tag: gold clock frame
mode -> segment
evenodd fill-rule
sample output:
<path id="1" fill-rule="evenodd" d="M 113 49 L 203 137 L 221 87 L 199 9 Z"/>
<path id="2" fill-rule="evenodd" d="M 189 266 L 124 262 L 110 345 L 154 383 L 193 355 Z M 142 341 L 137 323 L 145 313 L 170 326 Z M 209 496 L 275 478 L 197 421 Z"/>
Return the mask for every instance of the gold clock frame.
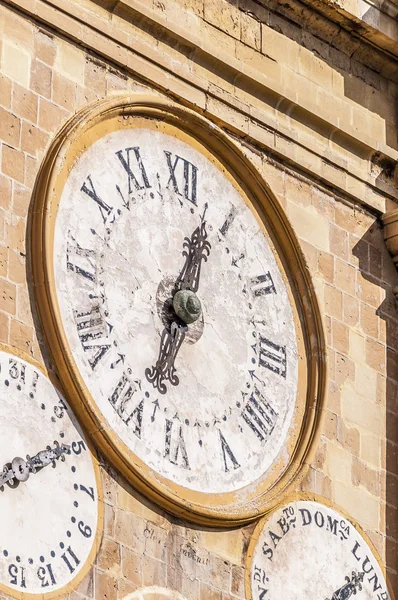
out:
<path id="1" fill-rule="evenodd" d="M 388 592 L 391 600 L 395 600 L 395 596 L 384 564 L 377 550 L 372 541 L 360 525 L 345 510 L 331 500 L 318 494 L 307 492 L 296 492 L 287 496 L 281 501 L 269 512 L 258 521 L 252 534 L 248 548 L 245 563 L 245 596 L 247 600 L 255 600 L 252 595 L 251 584 L 251 576 L 254 554 L 256 546 L 262 532 L 268 521 L 276 511 L 290 503 L 297 501 L 311 501 L 316 502 L 334 510 L 343 516 L 359 533 L 368 545 L 378 563 L 386 582 Z"/>
<path id="2" fill-rule="evenodd" d="M 65 597 L 77 588 L 89 572 L 94 565 L 96 556 L 100 548 L 104 527 L 104 498 L 99 464 L 96 450 L 92 445 L 91 439 L 87 436 L 86 440 L 90 453 L 93 465 L 98 495 L 98 515 L 95 534 L 91 550 L 84 564 L 75 577 L 74 577 L 65 585 L 57 590 L 46 592 L 37 593 L 21 592 L 10 587 L 0 582 L 0 592 L 18 600 L 54 600 Z M 66 399 L 66 395 L 62 389 L 58 380 L 55 375 L 46 369 L 44 365 L 25 352 L 16 347 L 6 344 L 0 343 L 0 350 L 10 355 L 25 361 L 43 374 L 51 383 L 56 390 Z M 73 409 L 73 413 L 77 412 Z"/>
<path id="3" fill-rule="evenodd" d="M 326 370 L 326 354 L 321 315 L 306 263 L 292 228 L 280 204 L 252 164 L 233 141 L 220 129 L 195 112 L 169 100 L 154 96 L 141 96 L 132 94 L 99 101 L 76 114 L 58 133 L 42 163 L 36 182 L 31 220 L 30 255 L 37 305 L 43 329 L 62 383 L 68 394 L 69 402 L 92 438 L 106 457 L 135 488 L 168 511 L 199 524 L 223 527 L 237 525 L 254 520 L 272 508 L 304 475 L 314 455 L 322 427 L 324 413 Z M 63 185 L 74 162 L 96 139 L 116 129 L 128 128 L 140 119 L 150 126 L 187 137 L 206 151 L 208 158 L 220 166 L 255 212 L 263 227 L 266 219 L 268 235 L 278 250 L 277 260 L 284 265 L 282 273 L 288 273 L 292 307 L 295 315 L 296 329 L 304 334 L 299 343 L 304 360 L 299 361 L 299 399 L 296 403 L 296 420 L 290 429 L 295 431 L 295 437 L 287 442 L 289 461 L 285 464 L 280 455 L 266 476 L 236 492 L 213 494 L 191 491 L 156 474 L 125 445 L 109 427 L 87 389 L 72 356 L 63 327 L 55 290 L 52 252 L 56 214 Z"/>

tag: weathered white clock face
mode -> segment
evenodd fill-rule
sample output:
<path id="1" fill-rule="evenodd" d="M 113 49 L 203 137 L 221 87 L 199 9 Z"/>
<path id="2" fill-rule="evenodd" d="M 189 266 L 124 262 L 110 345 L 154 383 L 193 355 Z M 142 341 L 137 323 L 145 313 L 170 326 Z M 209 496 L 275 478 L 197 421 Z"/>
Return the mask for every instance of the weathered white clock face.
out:
<path id="1" fill-rule="evenodd" d="M 251 566 L 251 600 L 295 600 L 303 598 L 310 600 L 344 600 L 354 596 L 362 600 L 390 600 L 386 582 L 376 557 L 363 537 L 350 521 L 335 510 L 317 501 L 298 500 L 280 507 L 259 525 L 262 529 L 255 545 Z"/>
<path id="2" fill-rule="evenodd" d="M 120 440 L 155 472 L 192 490 L 221 493 L 235 491 L 255 481 L 269 469 L 283 449 L 295 410 L 298 374 L 297 341 L 292 309 L 285 281 L 262 227 L 232 181 L 203 153 L 169 134 L 149 128 L 117 130 L 94 142 L 74 163 L 64 186 L 56 219 L 53 254 L 56 290 L 64 330 L 77 368 L 103 419 Z M 179 287 L 194 289 L 202 305 L 202 315 L 182 336 L 169 300 Z"/>
<path id="3" fill-rule="evenodd" d="M 0 570 L 0 582 L 13 594 L 40 594 L 53 593 L 67 585 L 78 576 L 88 559 L 96 539 L 98 515 L 98 492 L 93 462 L 85 439 L 70 408 L 48 379 L 32 365 L 4 351 L 0 351 L 0 469 Z"/>

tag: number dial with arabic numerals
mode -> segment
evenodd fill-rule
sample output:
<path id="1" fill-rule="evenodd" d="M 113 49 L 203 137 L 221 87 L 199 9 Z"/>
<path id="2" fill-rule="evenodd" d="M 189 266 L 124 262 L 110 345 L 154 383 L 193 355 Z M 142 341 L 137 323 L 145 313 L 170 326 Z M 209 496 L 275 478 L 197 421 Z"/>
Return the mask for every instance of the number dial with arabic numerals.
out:
<path id="1" fill-rule="evenodd" d="M 9 471 L 13 459 L 18 458 L 29 464 L 29 458 L 43 456 L 43 451 L 62 445 L 67 450 L 49 464 L 42 462 L 37 469 L 31 468 L 27 477 L 8 479 L 0 488 L 0 588 L 18 599 L 28 594 L 52 597 L 62 596 L 73 582 L 77 583 L 86 572 L 94 553 L 100 520 L 98 476 L 87 442 L 69 406 L 50 381 L 37 366 L 4 350 L 0 350 L 0 433 L 1 445 L 0 468 Z"/>
<path id="2" fill-rule="evenodd" d="M 308 390 L 311 360 L 320 361 L 319 347 L 308 359 L 305 349 L 306 327 L 296 300 L 297 289 L 291 286 L 287 263 L 264 226 L 263 208 L 251 201 L 231 173 L 203 144 L 174 124 L 137 117 L 120 119 L 104 113 L 81 135 L 77 119 L 76 145 L 70 144 L 61 170 L 55 179 L 48 179 L 45 197 L 35 214 L 38 239 L 43 237 L 40 231 L 52 231 L 44 249 L 35 250 L 35 279 L 40 279 L 44 264 L 47 275 L 42 285 L 37 285 L 39 305 L 57 366 L 77 408 L 82 402 L 88 429 L 112 462 L 139 488 L 168 507 L 202 522 L 226 519 L 237 522 L 254 517 L 264 507 L 267 490 L 294 480 L 289 469 L 298 473 L 301 458 L 293 461 L 302 433 L 306 403 L 317 402 Z M 172 301 L 177 291 L 195 292 L 203 311 L 196 321 L 186 325 L 175 314 Z M 311 317 L 316 313 L 313 294 L 308 299 Z M 315 334 L 306 340 L 307 348 L 314 347 Z M 306 279 L 305 292 L 311 287 Z"/>
<path id="3" fill-rule="evenodd" d="M 300 597 L 312 600 L 347 600 L 354 597 L 366 600 L 394 600 L 386 580 L 380 561 L 370 542 L 355 524 L 327 501 L 319 497 L 308 499 L 304 493 L 290 502 L 278 507 L 273 513 L 260 521 L 254 533 L 248 552 L 248 567 L 246 572 L 247 596 L 249 600 L 295 600 Z"/>

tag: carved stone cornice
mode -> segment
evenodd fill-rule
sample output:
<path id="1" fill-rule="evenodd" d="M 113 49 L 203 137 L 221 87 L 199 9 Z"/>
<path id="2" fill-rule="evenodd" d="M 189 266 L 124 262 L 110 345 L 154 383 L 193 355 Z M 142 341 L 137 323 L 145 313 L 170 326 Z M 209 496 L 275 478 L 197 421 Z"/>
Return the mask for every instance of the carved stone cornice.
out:
<path id="1" fill-rule="evenodd" d="M 353 199 L 371 207 L 380 214 L 385 211 L 385 196 L 396 200 L 398 196 L 394 175 L 397 171 L 398 152 L 383 142 L 377 117 L 367 112 L 373 127 L 354 128 L 349 118 L 337 119 L 335 111 L 330 111 L 330 102 L 341 103 L 340 116 L 351 110 L 351 104 L 329 93 L 321 103 L 315 101 L 315 95 L 306 91 L 297 102 L 295 85 L 285 83 L 281 66 L 247 46 L 253 62 L 228 51 L 231 46 L 219 44 L 213 37 L 214 27 L 179 5 L 179 18 L 167 13 L 167 7 L 157 10 L 145 0 L 105 0 L 77 2 L 73 0 L 2 0 L 12 6 L 54 29 L 89 50 L 147 81 L 152 85 L 197 110 L 249 143 L 258 146 L 286 164 L 290 164 Z M 341 28 L 296 0 L 266 0 L 269 8 L 281 11 L 293 6 L 297 16 L 300 6 L 303 30 L 322 32 L 325 40 L 336 45 L 349 38 L 341 35 Z M 265 7 L 248 0 L 239 0 L 243 4 L 263 11 L 265 26 L 274 26 Z M 236 41 L 221 30 L 220 35 L 233 45 Z M 233 81 L 234 91 L 229 91 L 226 82 Z M 161 47 L 152 42 L 161 36 Z M 119 9 L 117 18 L 113 19 L 113 13 Z M 261 64 L 256 63 L 257 56 L 261 57 Z M 205 74 L 211 71 L 211 81 Z M 359 48 L 355 39 L 354 49 Z M 340 146 L 343 153 L 336 152 Z"/>

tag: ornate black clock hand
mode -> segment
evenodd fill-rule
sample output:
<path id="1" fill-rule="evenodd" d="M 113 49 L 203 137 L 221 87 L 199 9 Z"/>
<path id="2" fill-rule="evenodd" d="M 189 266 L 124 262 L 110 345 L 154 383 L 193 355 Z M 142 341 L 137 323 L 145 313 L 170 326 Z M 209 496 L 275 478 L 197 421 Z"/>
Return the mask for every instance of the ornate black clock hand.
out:
<path id="1" fill-rule="evenodd" d="M 177 324 L 174 320 L 171 325 L 170 332 L 165 328 L 162 333 L 159 354 L 156 364 L 151 368 L 145 370 L 146 379 L 163 395 L 168 391 L 164 381 L 169 381 L 172 385 L 177 386 L 179 381 L 174 364 L 177 355 L 185 336 L 187 330 L 187 326 Z"/>
<path id="2" fill-rule="evenodd" d="M 201 304 L 196 294 L 199 287 L 202 260 L 207 261 L 211 246 L 207 240 L 206 221 L 204 220 L 207 207 L 207 202 L 201 219 L 201 224 L 193 232 L 190 238 L 184 238 L 183 249 L 182 253 L 185 258 L 185 263 L 176 281 L 173 292 L 173 307 L 177 316 L 181 321 L 175 320 L 171 323 L 170 332 L 166 327 L 162 333 L 159 354 L 156 365 L 145 370 L 145 375 L 148 381 L 162 394 L 167 393 L 167 387 L 164 381 L 168 381 L 175 386 L 179 385 L 179 380 L 174 363 L 187 331 L 187 325 L 197 320 L 201 314 Z"/>
<path id="3" fill-rule="evenodd" d="M 31 458 L 28 454 L 26 457 L 26 461 L 19 457 L 15 457 L 12 462 L 5 465 L 1 474 L 0 475 L 0 487 L 4 486 L 4 484 L 8 482 L 13 483 L 14 479 L 18 481 L 26 481 L 29 477 L 31 473 L 36 473 L 36 471 L 51 464 L 55 468 L 55 462 L 59 457 L 63 462 L 65 459 L 65 454 L 70 454 L 71 450 L 70 445 L 60 444 L 56 441 L 54 441 L 54 447 L 48 446 Z"/>
<path id="4" fill-rule="evenodd" d="M 185 258 L 185 263 L 176 281 L 175 291 L 185 290 L 189 290 L 196 293 L 199 287 L 202 260 L 206 262 L 210 253 L 211 246 L 207 239 L 205 215 L 208 207 L 206 202 L 203 214 L 201 217 L 201 224 L 193 232 L 190 238 L 184 238 L 183 249 L 182 253 Z"/>
<path id="5" fill-rule="evenodd" d="M 346 583 L 341 587 L 333 593 L 331 599 L 324 599 L 327 600 L 346 600 L 357 593 L 357 587 L 360 591 L 362 588 L 362 583 L 364 576 L 364 572 L 358 573 L 352 570 L 352 574 L 351 578 L 347 576 L 345 577 Z"/>

